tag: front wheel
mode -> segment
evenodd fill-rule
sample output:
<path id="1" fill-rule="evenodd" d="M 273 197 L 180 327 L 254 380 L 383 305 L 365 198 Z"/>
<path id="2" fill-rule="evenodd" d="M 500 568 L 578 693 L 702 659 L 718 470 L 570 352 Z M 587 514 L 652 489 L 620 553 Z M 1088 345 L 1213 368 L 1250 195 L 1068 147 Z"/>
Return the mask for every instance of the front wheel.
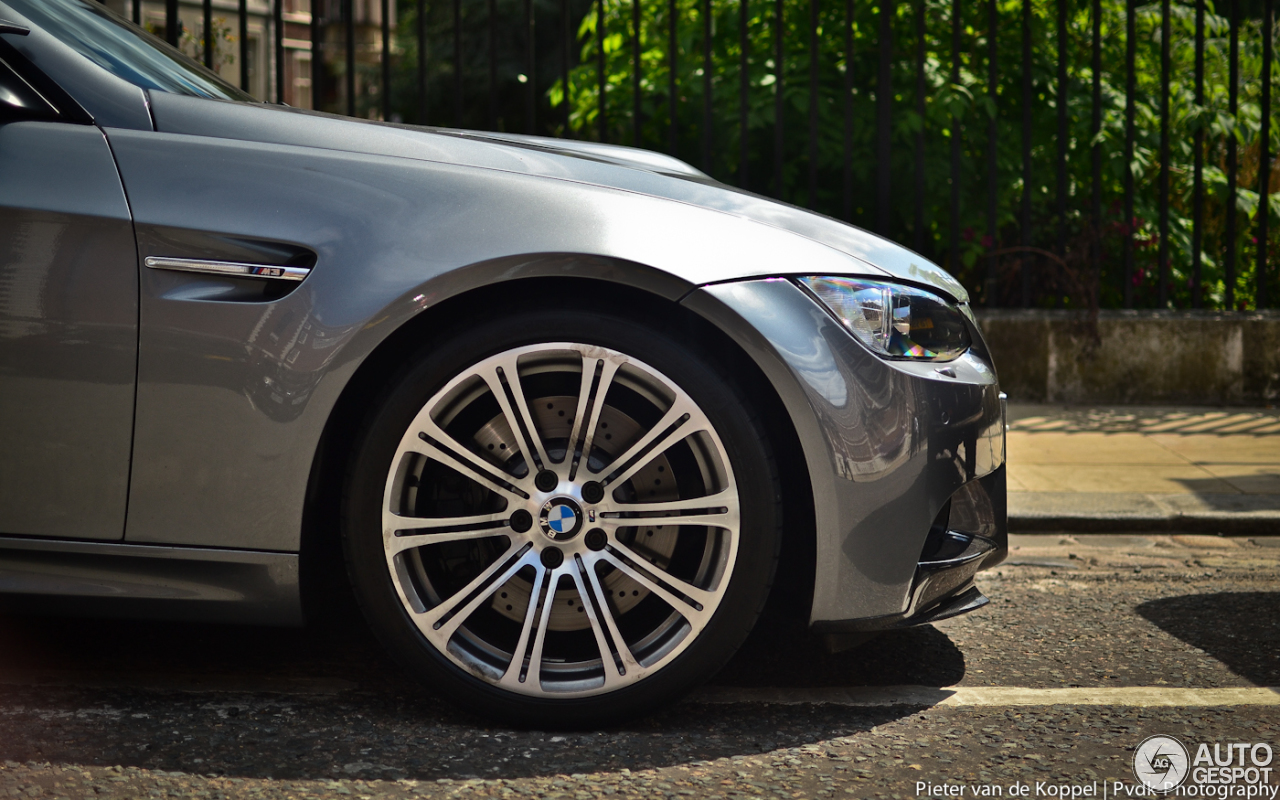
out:
<path id="1" fill-rule="evenodd" d="M 642 325 L 586 314 L 543 312 L 477 326 L 430 350 L 390 390 L 361 439 L 349 478 L 343 534 L 353 583 L 372 626 L 397 657 L 447 697 L 482 713 L 544 728 L 614 723 L 672 700 L 715 673 L 744 640 L 766 598 L 778 553 L 778 482 L 765 440 L 749 409 L 727 378 L 661 334 Z"/>

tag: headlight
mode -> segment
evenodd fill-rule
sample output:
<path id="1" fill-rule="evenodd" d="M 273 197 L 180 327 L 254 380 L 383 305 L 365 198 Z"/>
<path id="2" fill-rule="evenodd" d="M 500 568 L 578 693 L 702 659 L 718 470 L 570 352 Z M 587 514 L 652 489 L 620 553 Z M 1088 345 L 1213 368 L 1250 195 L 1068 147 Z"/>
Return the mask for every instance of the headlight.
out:
<path id="1" fill-rule="evenodd" d="M 959 357 L 969 348 L 971 340 L 962 312 L 939 296 L 917 288 L 891 283 L 853 278 L 814 276 L 799 279 L 856 337 L 878 355 L 889 358 L 949 361 Z"/>

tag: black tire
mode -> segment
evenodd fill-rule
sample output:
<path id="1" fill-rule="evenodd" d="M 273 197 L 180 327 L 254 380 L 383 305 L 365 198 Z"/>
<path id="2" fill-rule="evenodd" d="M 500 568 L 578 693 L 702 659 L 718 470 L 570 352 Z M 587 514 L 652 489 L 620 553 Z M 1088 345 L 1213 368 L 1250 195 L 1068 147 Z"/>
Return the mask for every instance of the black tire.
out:
<path id="1" fill-rule="evenodd" d="M 519 313 L 473 325 L 425 348 L 390 385 L 365 422 L 346 475 L 342 517 L 344 550 L 354 590 L 370 626 L 395 658 L 442 697 L 466 709 L 516 725 L 540 728 L 589 728 L 619 723 L 665 706 L 713 676 L 736 651 L 753 627 L 769 593 L 780 547 L 781 489 L 770 447 L 748 399 L 706 358 L 648 324 L 567 308 Z M 424 407 L 449 381 L 487 359 L 517 347 L 567 341 L 610 349 L 653 367 L 696 403 L 724 446 L 713 458 L 728 458 L 741 507 L 735 557 L 717 585 L 720 601 L 700 632 L 688 622 L 691 639 L 663 665 L 617 690 L 581 696 L 530 695 L 506 690 L 460 665 L 425 636 L 399 593 L 410 578 L 394 578 L 383 539 L 383 515 L 393 460 L 402 458 L 401 441 Z M 538 616 L 538 596 L 555 612 L 560 604 L 557 581 L 541 596 L 535 583 L 525 604 L 530 620 Z M 443 493 L 424 473 L 412 483 L 414 496 Z M 617 613 L 614 599 L 606 601 L 616 620 L 626 619 L 646 602 L 658 609 L 661 603 L 645 598 L 629 612 Z M 430 578 L 429 564 L 437 563 L 424 546 L 414 568 Z M 711 548 L 714 530 L 706 527 L 699 546 Z M 696 527 L 669 526 L 678 538 Z M 580 593 L 581 613 L 589 602 Z M 565 638 L 586 634 L 553 634 Z"/>

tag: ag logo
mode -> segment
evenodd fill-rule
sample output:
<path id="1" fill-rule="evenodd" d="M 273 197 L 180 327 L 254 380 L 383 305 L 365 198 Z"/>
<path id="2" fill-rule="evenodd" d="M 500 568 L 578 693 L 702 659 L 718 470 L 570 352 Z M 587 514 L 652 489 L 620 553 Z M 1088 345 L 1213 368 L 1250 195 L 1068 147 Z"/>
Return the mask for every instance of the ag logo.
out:
<path id="1" fill-rule="evenodd" d="M 1157 792 L 1170 792 L 1185 780 L 1189 771 L 1190 761 L 1187 750 L 1178 740 L 1170 736 L 1156 735 L 1147 738 L 1136 748 L 1133 761 L 1133 771 L 1138 781 Z"/>

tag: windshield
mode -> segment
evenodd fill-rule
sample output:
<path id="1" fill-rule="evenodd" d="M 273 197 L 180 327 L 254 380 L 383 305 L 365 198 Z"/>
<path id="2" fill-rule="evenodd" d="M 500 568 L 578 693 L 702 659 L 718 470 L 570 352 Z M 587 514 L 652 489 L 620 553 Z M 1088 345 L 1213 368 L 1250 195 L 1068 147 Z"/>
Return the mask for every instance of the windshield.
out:
<path id="1" fill-rule="evenodd" d="M 34 24 L 113 74 L 142 88 L 192 96 L 256 102 L 254 98 L 224 80 L 216 74 L 94 0 L 5 0 L 7 4 Z"/>

